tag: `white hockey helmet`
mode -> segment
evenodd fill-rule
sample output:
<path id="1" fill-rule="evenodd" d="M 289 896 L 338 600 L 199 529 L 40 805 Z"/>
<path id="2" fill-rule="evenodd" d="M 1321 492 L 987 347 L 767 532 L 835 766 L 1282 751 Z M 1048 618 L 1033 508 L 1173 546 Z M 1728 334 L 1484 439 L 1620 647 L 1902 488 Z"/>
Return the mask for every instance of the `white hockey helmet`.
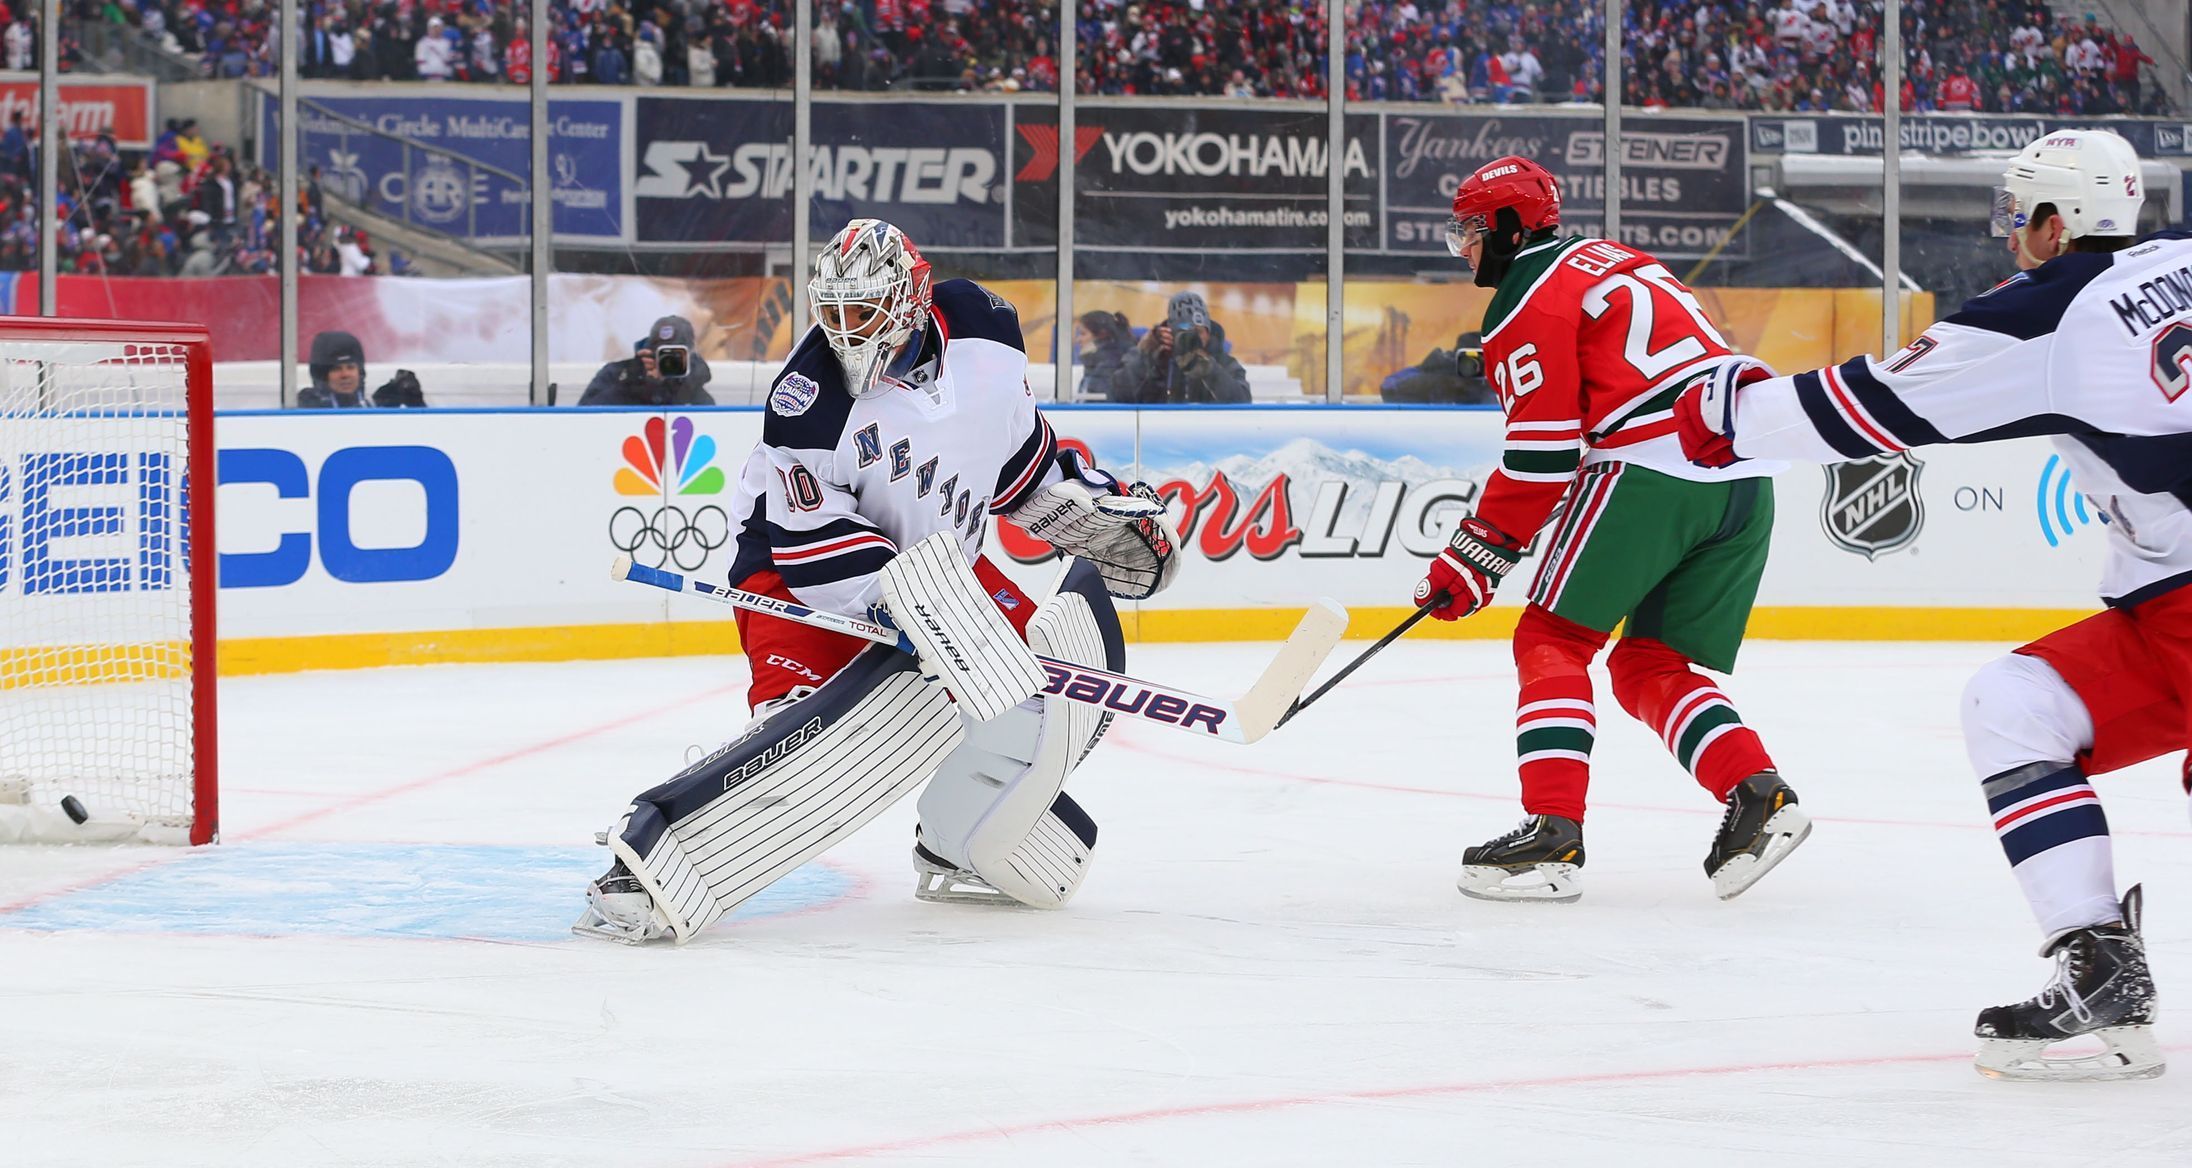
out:
<path id="1" fill-rule="evenodd" d="M 2139 156 L 2125 139 L 2110 130 L 2066 129 L 2045 134 L 2024 147 L 2004 171 L 2004 185 L 1995 189 L 1992 231 L 1998 238 L 2026 225 L 2034 210 L 2046 203 L 2063 219 L 2069 237 L 2137 235 L 2137 221 L 2144 198 Z"/>
<path id="2" fill-rule="evenodd" d="M 872 396 L 889 388 L 882 375 L 899 349 L 919 335 L 932 306 L 931 267 L 901 230 L 879 219 L 862 218 L 853 220 L 835 235 L 816 258 L 807 291 L 812 312 L 845 373 L 848 391 L 857 399 Z"/>

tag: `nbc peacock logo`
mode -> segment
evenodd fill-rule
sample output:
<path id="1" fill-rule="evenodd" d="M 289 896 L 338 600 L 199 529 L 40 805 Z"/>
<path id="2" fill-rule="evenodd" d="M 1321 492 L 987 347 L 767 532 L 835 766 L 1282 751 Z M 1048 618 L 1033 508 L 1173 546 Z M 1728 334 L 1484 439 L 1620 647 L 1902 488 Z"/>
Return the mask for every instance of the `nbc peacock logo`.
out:
<path id="1" fill-rule="evenodd" d="M 664 500 L 653 507 L 631 503 L 617 508 L 608 522 L 611 546 L 642 564 L 694 572 L 706 565 L 709 554 L 729 542 L 730 524 L 723 507 L 687 497 L 721 495 L 727 476 L 713 463 L 718 449 L 712 436 L 696 435 L 693 418 L 682 416 L 667 422 L 661 417 L 649 418 L 639 434 L 627 436 L 621 448 L 624 465 L 617 469 L 612 482 L 617 494 Z"/>
<path id="2" fill-rule="evenodd" d="M 624 495 L 659 495 L 665 492 L 665 479 L 669 481 L 668 493 L 679 495 L 709 495 L 722 493 L 726 480 L 722 470 L 712 464 L 718 448 L 712 436 L 696 435 L 692 417 L 680 417 L 666 425 L 662 417 L 651 418 L 645 423 L 642 434 L 628 436 L 621 447 L 625 465 L 617 470 L 614 481 L 617 492 Z"/>

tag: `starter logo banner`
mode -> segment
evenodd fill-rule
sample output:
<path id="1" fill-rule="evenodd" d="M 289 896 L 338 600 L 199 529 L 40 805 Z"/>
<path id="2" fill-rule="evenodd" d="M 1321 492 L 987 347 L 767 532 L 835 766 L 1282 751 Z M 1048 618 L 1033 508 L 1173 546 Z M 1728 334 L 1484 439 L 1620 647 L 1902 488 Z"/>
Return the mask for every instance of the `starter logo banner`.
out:
<path id="1" fill-rule="evenodd" d="M 816 102 L 812 116 L 813 143 L 806 164 L 815 187 L 811 229 L 819 242 L 852 217 L 877 217 L 901 226 L 927 251 L 1006 246 L 1006 111 L 1002 105 L 894 101 L 890 103 Z M 637 167 L 634 189 L 638 241 L 756 248 L 788 242 L 792 231 L 792 127 L 790 103 L 697 96 L 636 98 Z"/>

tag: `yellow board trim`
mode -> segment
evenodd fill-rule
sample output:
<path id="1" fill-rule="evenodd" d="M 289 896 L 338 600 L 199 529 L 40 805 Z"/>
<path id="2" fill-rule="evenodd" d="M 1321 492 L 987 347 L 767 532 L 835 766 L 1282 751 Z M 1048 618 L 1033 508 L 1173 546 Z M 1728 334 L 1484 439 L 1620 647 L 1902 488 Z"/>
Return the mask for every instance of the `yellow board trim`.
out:
<path id="1" fill-rule="evenodd" d="M 219 642 L 219 671 L 222 676 L 274 674 L 323 669 L 350 669 L 402 665 L 586 660 L 733 654 L 739 650 L 735 625 L 728 621 L 528 627 L 237 639 Z"/>
<path id="2" fill-rule="evenodd" d="M 236 639 L 220 644 L 220 674 L 237 676 L 405 665 L 588 660 L 733 654 L 739 642 L 731 621 L 503 628 Z M 1753 612 L 1748 635 L 1755 639 L 2026 642 L 2092 614 L 2089 610 L 2029 609 L 1814 607 L 1762 607 Z M 1128 640 L 1142 642 L 1272 641 L 1285 637 L 1299 618 L 1299 609 L 1129 611 L 1122 614 Z M 1459 622 L 1424 621 L 1410 635 L 1415 638 L 1503 640 L 1511 636 L 1520 609 L 1501 607 Z M 1381 636 L 1411 611 L 1397 606 L 1353 609 L 1349 637 L 1363 639 Z"/>

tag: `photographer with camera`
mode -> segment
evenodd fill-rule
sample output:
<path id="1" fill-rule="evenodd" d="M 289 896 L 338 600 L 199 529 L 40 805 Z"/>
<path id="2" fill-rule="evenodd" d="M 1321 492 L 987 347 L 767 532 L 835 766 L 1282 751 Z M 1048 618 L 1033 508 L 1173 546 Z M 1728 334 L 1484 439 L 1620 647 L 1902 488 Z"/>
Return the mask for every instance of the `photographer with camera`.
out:
<path id="1" fill-rule="evenodd" d="M 1171 297 L 1165 322 L 1149 329 L 1135 348 L 1125 354 L 1113 400 L 1152 404 L 1203 404 L 1248 403 L 1251 399 L 1244 367 L 1226 351 L 1223 327 L 1211 320 L 1203 296 L 1185 290 Z"/>
<path id="2" fill-rule="evenodd" d="M 1385 377 L 1380 385 L 1381 397 L 1386 403 L 1495 405 L 1499 402 L 1484 372 L 1481 333 L 1469 331 L 1458 335 L 1454 349 L 1433 348 L 1420 364 L 1403 368 Z"/>
<path id="3" fill-rule="evenodd" d="M 711 406 L 717 403 L 704 388 L 712 376 L 706 360 L 692 352 L 696 330 L 683 316 L 670 315 L 657 319 L 644 338 L 634 343 L 634 357 L 607 363 L 596 373 L 577 404 L 581 406 Z"/>
<path id="4" fill-rule="evenodd" d="M 312 384 L 298 392 L 297 408 L 422 408 L 426 406 L 418 377 L 411 371 L 401 369 L 368 397 L 363 391 L 365 376 L 363 347 L 354 335 L 343 331 L 323 331 L 312 337 L 308 365 Z"/>

